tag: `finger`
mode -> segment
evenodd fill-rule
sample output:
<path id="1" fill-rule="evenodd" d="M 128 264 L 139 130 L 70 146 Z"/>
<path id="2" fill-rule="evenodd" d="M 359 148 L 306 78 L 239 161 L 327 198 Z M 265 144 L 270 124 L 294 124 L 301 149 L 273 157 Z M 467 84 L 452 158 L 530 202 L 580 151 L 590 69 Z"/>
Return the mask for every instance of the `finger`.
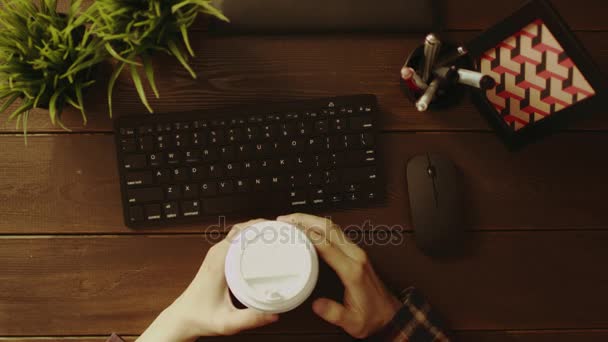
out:
<path id="1" fill-rule="evenodd" d="M 227 333 L 232 334 L 247 330 L 256 328 L 270 324 L 278 320 L 279 316 L 275 314 L 262 313 L 253 309 L 235 309 L 231 314 L 226 323 L 226 327 Z"/>
<path id="2" fill-rule="evenodd" d="M 312 243 L 320 256 L 337 274 L 344 284 L 345 283 L 346 277 L 350 269 L 352 263 L 351 259 L 338 248 L 329 242 L 326 237 L 319 234 L 312 230 L 304 231 L 304 232 Z"/>
<path id="3" fill-rule="evenodd" d="M 350 330 L 356 323 L 352 312 L 348 311 L 343 305 L 335 301 L 325 298 L 319 298 L 313 302 L 312 310 L 320 317 L 326 321 L 332 324 L 340 327 L 346 330 Z"/>
<path id="4" fill-rule="evenodd" d="M 304 230 L 312 230 L 322 235 L 326 236 L 330 243 L 336 246 L 340 249 L 347 255 L 354 259 L 361 252 L 359 247 L 350 240 L 344 233 L 340 227 L 328 219 L 306 214 L 298 213 L 284 216 L 278 216 L 276 220 L 293 224 Z"/>

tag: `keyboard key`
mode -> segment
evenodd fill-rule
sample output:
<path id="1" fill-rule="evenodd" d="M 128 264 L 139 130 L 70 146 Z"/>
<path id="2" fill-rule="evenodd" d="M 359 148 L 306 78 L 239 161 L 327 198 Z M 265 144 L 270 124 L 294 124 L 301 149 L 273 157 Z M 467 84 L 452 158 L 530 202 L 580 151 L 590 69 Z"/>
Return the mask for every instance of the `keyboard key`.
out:
<path id="1" fill-rule="evenodd" d="M 120 140 L 121 151 L 129 153 L 138 151 L 137 150 L 137 145 L 135 141 L 132 137 L 128 138 L 124 138 Z"/>
<path id="2" fill-rule="evenodd" d="M 253 191 L 262 192 L 270 190 L 270 185 L 269 178 L 265 177 L 256 177 L 252 179 Z"/>
<path id="3" fill-rule="evenodd" d="M 138 129 L 138 133 L 140 136 L 143 135 L 150 135 L 154 133 L 154 127 L 151 125 L 146 125 L 144 126 L 140 126 Z"/>
<path id="4" fill-rule="evenodd" d="M 341 194 L 333 194 L 329 195 L 328 199 L 330 203 L 335 203 L 333 204 L 341 203 L 343 200 L 343 195 Z"/>
<path id="5" fill-rule="evenodd" d="M 182 167 L 171 170 L 173 171 L 172 172 L 172 178 L 174 181 L 181 182 L 189 180 L 188 168 Z"/>
<path id="6" fill-rule="evenodd" d="M 345 158 L 345 162 L 349 165 L 361 165 L 365 164 L 374 163 L 376 160 L 375 150 L 356 150 L 354 151 L 350 151 L 346 152 Z"/>
<path id="7" fill-rule="evenodd" d="M 168 164 L 179 164 L 182 160 L 182 153 L 180 152 L 168 152 L 166 155 L 166 160 Z"/>
<path id="8" fill-rule="evenodd" d="M 298 173 L 300 174 L 295 174 L 288 176 L 288 182 L 290 183 L 291 187 L 297 188 L 298 187 L 302 187 L 308 184 L 308 180 L 307 175 L 303 173 Z"/>
<path id="9" fill-rule="evenodd" d="M 241 165 L 238 163 L 227 163 L 225 166 L 226 176 L 229 177 L 233 178 L 239 176 L 241 171 Z"/>
<path id="10" fill-rule="evenodd" d="M 308 151 L 311 152 L 315 153 L 323 151 L 326 142 L 326 138 L 324 137 L 311 137 L 309 138 L 308 139 Z"/>
<path id="11" fill-rule="evenodd" d="M 176 202 L 167 202 L 162 205 L 164 218 L 169 219 L 173 219 L 178 217 L 179 211 L 178 206 Z"/>
<path id="12" fill-rule="evenodd" d="M 360 194 L 356 192 L 351 192 L 353 193 L 349 193 L 345 194 L 345 197 L 347 201 L 356 202 L 360 200 Z"/>
<path id="13" fill-rule="evenodd" d="M 237 212 L 242 211 L 248 209 L 253 209 L 252 207 L 256 202 L 251 200 L 251 197 L 247 195 L 235 195 L 231 196 L 219 197 L 208 199 L 203 200 L 203 209 L 206 214 L 212 214 L 210 215 L 219 214 Z"/>
<path id="14" fill-rule="evenodd" d="M 259 127 L 247 127 L 245 130 L 245 140 L 250 141 L 250 142 L 257 141 L 260 137 L 260 132 L 258 128 Z"/>
<path id="15" fill-rule="evenodd" d="M 145 216 L 147 220 L 152 221 L 157 221 L 161 219 L 161 208 L 160 204 L 147 204 L 149 205 L 145 205 Z"/>
<path id="16" fill-rule="evenodd" d="M 303 136 L 307 136 L 311 134 L 313 129 L 313 124 L 310 122 L 303 122 L 301 121 L 296 123 L 296 133 L 299 135 Z"/>
<path id="17" fill-rule="evenodd" d="M 132 222 L 137 222 L 142 221 L 144 220 L 144 216 L 143 207 L 141 206 L 133 206 L 129 207 L 129 221 Z"/>
<path id="18" fill-rule="evenodd" d="M 313 169 L 314 168 L 320 169 L 324 169 L 328 167 L 329 163 L 329 158 L 327 154 L 323 154 L 321 155 L 314 155 L 311 161 Z"/>
<path id="19" fill-rule="evenodd" d="M 254 150 L 253 144 L 245 144 L 243 145 L 238 145 L 236 148 L 236 159 L 239 160 L 243 160 L 252 159 L 254 155 L 253 148 Z"/>
<path id="20" fill-rule="evenodd" d="M 328 162 L 331 167 L 339 167 L 343 165 L 345 161 L 345 156 L 344 152 L 335 152 L 337 153 L 333 153 L 329 154 L 329 160 Z"/>
<path id="21" fill-rule="evenodd" d="M 209 132 L 209 143 L 213 145 L 223 145 L 225 142 L 225 133 L 223 129 L 214 129 Z"/>
<path id="22" fill-rule="evenodd" d="M 134 154 L 130 155 L 126 155 L 124 158 L 123 163 L 125 169 L 141 169 L 146 167 L 147 165 L 147 159 L 145 154 Z"/>
<path id="23" fill-rule="evenodd" d="M 287 146 L 288 146 L 288 150 L 291 152 L 298 152 L 296 153 L 304 152 L 306 149 L 306 143 L 304 139 L 290 139 Z"/>
<path id="24" fill-rule="evenodd" d="M 241 128 L 232 128 L 227 130 L 226 134 L 228 143 L 237 143 L 242 141 L 243 139 L 243 133 Z"/>
<path id="25" fill-rule="evenodd" d="M 140 150 L 146 152 L 152 152 L 154 149 L 154 141 L 152 136 L 146 135 L 148 136 L 143 136 L 139 138 L 138 142 L 139 146 L 138 144 Z"/>
<path id="26" fill-rule="evenodd" d="M 373 128 L 373 121 L 371 116 L 355 116 L 357 117 L 352 117 L 348 119 L 349 121 L 349 128 L 356 131 L 363 130 L 368 130 Z"/>
<path id="27" fill-rule="evenodd" d="M 301 190 L 293 190 L 289 192 L 288 200 L 291 206 L 294 207 L 303 206 L 307 204 L 308 204 L 308 197 L 305 191 Z"/>
<path id="28" fill-rule="evenodd" d="M 331 131 L 334 132 L 342 132 L 346 130 L 346 123 L 345 119 L 341 118 L 336 118 L 331 120 Z"/>
<path id="29" fill-rule="evenodd" d="M 262 135 L 264 139 L 275 139 L 279 137 L 279 125 L 277 124 L 269 124 L 271 125 L 266 125 L 262 126 Z"/>
<path id="30" fill-rule="evenodd" d="M 167 199 L 172 200 L 177 200 L 181 198 L 181 187 L 178 185 L 167 185 L 169 186 L 165 186 L 165 191 Z"/>
<path id="31" fill-rule="evenodd" d="M 280 175 L 278 176 L 271 176 L 270 178 L 271 188 L 274 190 L 284 190 L 288 189 L 289 185 L 285 176 Z"/>
<path id="32" fill-rule="evenodd" d="M 192 180 L 201 180 L 205 178 L 204 172 L 202 168 L 197 166 L 192 166 L 194 167 L 189 168 L 190 174 Z"/>
<path id="33" fill-rule="evenodd" d="M 218 158 L 217 148 L 206 148 L 201 150 L 201 158 L 202 162 L 207 163 L 215 162 Z"/>
<path id="34" fill-rule="evenodd" d="M 159 187 L 153 187 L 151 188 L 147 188 L 129 189 L 127 192 L 127 201 L 132 204 L 139 203 L 153 202 L 160 201 L 164 199 L 164 195 L 162 189 Z"/>
<path id="35" fill-rule="evenodd" d="M 204 145 L 207 139 L 203 132 L 192 132 L 190 136 L 190 140 L 193 146 L 200 146 Z"/>
<path id="36" fill-rule="evenodd" d="M 153 182 L 153 177 L 152 172 L 148 171 L 142 171 L 138 172 L 128 172 L 126 175 L 126 179 L 127 185 L 131 186 L 144 185 L 151 185 Z"/>
<path id="37" fill-rule="evenodd" d="M 329 124 L 327 120 L 319 120 L 314 123 L 314 133 L 318 135 L 320 135 L 327 134 L 329 130 Z"/>
<path id="38" fill-rule="evenodd" d="M 135 135 L 135 129 L 133 128 L 120 128 L 120 134 L 123 136 L 131 136 Z"/>
<path id="39" fill-rule="evenodd" d="M 153 153 L 149 155 L 150 165 L 151 166 L 155 167 L 162 166 L 164 162 L 165 158 L 164 159 L 164 154 L 159 152 L 160 153 Z"/>
<path id="40" fill-rule="evenodd" d="M 189 150 L 184 152 L 184 157 L 186 162 L 191 163 L 195 163 L 200 162 L 201 158 L 201 152 L 198 150 Z"/>
<path id="41" fill-rule="evenodd" d="M 372 133 L 366 132 L 367 133 L 362 133 L 360 136 L 360 147 L 373 147 L 375 142 L 374 140 L 374 136 Z"/>
<path id="42" fill-rule="evenodd" d="M 219 178 L 223 177 L 224 173 L 224 166 L 221 164 L 214 164 L 208 166 L 206 171 L 209 178 Z"/>
<path id="43" fill-rule="evenodd" d="M 321 173 L 318 171 L 314 171 L 306 174 L 308 185 L 312 185 L 315 186 L 321 184 L 322 180 Z"/>
<path id="44" fill-rule="evenodd" d="M 191 145 L 189 138 L 189 134 L 185 133 L 181 134 L 176 134 L 174 137 L 174 144 L 175 148 L 181 149 L 190 147 Z"/>
<path id="45" fill-rule="evenodd" d="M 325 192 L 323 188 L 314 188 L 310 190 L 310 200 L 313 205 L 320 205 L 325 203 Z"/>
<path id="46" fill-rule="evenodd" d="M 259 174 L 266 175 L 273 173 L 275 170 L 275 165 L 274 160 L 263 160 L 258 163 L 259 170 Z"/>
<path id="47" fill-rule="evenodd" d="M 223 180 L 218 182 L 218 190 L 219 194 L 229 194 L 234 192 L 234 185 L 232 180 Z"/>
<path id="48" fill-rule="evenodd" d="M 201 183 L 201 184 L 199 188 L 200 190 L 200 194 L 202 197 L 206 197 L 215 196 L 217 193 L 217 183 L 208 181 Z"/>
<path id="49" fill-rule="evenodd" d="M 197 199 L 199 196 L 199 189 L 197 185 L 195 184 L 184 184 L 182 187 L 182 198 L 187 199 Z"/>
<path id="50" fill-rule="evenodd" d="M 154 174 L 156 178 L 156 182 L 159 183 L 166 183 L 170 181 L 171 179 L 170 173 L 169 170 L 163 169 L 158 169 L 154 171 Z"/>
<path id="51" fill-rule="evenodd" d="M 345 183 L 357 183 L 371 180 L 376 179 L 377 175 L 376 172 L 376 168 L 372 166 L 373 167 L 355 168 L 343 169 L 342 181 Z"/>
<path id="52" fill-rule="evenodd" d="M 358 184 L 354 184 L 350 183 L 352 184 L 345 184 L 344 187 L 344 191 L 347 192 L 357 192 L 361 190 L 361 186 Z"/>
<path id="53" fill-rule="evenodd" d="M 185 217 L 199 216 L 201 213 L 201 206 L 200 201 L 196 200 L 192 201 L 182 201 L 181 203 L 182 215 Z"/>
<path id="54" fill-rule="evenodd" d="M 167 135 L 160 135 L 156 137 L 156 149 L 159 151 L 164 151 L 173 147 L 173 143 L 171 138 Z"/>
<path id="55" fill-rule="evenodd" d="M 243 178 L 245 179 L 237 179 L 235 182 L 235 191 L 238 192 L 249 192 L 251 188 L 251 184 L 249 179 Z"/>
<path id="56" fill-rule="evenodd" d="M 235 147 L 231 145 L 227 145 L 229 146 L 223 146 L 219 148 L 220 160 L 225 161 L 231 161 L 235 160 L 236 153 L 235 152 Z"/>

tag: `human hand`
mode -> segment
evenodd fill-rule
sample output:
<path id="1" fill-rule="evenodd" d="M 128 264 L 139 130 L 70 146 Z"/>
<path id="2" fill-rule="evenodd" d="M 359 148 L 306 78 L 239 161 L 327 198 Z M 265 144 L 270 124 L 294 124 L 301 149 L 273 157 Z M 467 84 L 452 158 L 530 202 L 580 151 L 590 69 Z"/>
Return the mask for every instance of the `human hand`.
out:
<path id="1" fill-rule="evenodd" d="M 314 244 L 319 254 L 336 273 L 343 283 L 345 288 L 343 304 L 326 298 L 316 299 L 313 303 L 313 311 L 325 320 L 344 329 L 351 336 L 357 338 L 365 338 L 381 330 L 393 317 L 402 305 L 397 298 L 389 292 L 376 274 L 365 252 L 350 240 L 343 232 L 340 227 L 334 224 L 331 220 L 310 215 L 299 213 L 280 217 L 276 220 L 293 224 L 303 230 Z"/>
<path id="2" fill-rule="evenodd" d="M 196 276 L 184 292 L 168 307 L 159 316 L 137 341 L 144 342 L 154 341 L 173 342 L 179 342 L 192 341 L 201 336 L 230 335 L 246 330 L 270 324 L 278 319 L 278 315 L 262 313 L 253 309 L 238 309 L 233 306 L 229 294 L 225 278 L 224 265 L 226 255 L 232 239 L 241 230 L 253 224 L 264 220 L 258 219 L 234 225 L 225 239 L 210 248 Z"/>

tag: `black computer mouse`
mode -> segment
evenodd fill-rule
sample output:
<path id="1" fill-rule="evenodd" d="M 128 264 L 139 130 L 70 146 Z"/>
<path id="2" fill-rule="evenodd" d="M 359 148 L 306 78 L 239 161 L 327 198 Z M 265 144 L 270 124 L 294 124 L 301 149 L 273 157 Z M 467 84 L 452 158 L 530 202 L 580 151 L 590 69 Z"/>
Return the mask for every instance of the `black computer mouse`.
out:
<path id="1" fill-rule="evenodd" d="M 426 154 L 414 157 L 408 163 L 406 172 L 412 221 L 414 232 L 414 240 L 421 251 L 425 254 L 431 256 L 444 256 L 459 251 L 464 228 L 464 214 L 462 177 L 456 166 L 447 158 L 433 154 Z"/>

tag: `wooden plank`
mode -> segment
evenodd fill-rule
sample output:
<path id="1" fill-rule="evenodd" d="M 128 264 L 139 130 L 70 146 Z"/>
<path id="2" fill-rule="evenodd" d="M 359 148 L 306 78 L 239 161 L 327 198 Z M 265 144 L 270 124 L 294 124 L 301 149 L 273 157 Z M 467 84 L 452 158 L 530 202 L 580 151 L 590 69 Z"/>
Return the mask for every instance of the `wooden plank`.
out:
<path id="1" fill-rule="evenodd" d="M 515 11 L 527 1 L 523 0 L 518 0 L 491 2 L 480 0 L 446 0 L 441 2 L 445 28 L 455 30 L 471 30 L 486 29 L 494 25 Z M 601 0 L 584 0 L 580 1 L 564 0 L 551 0 L 557 10 L 568 24 L 575 30 L 607 30 L 608 26 L 603 14 L 606 8 L 606 4 Z"/>
<path id="2" fill-rule="evenodd" d="M 579 329 L 608 328 L 608 315 L 605 309 L 608 304 L 608 275 L 595 267 L 608 259 L 608 232 L 590 231 L 550 232 L 520 232 L 468 233 L 465 237 L 470 244 L 465 257 L 434 261 L 421 255 L 415 247 L 409 234 L 394 234 L 391 244 L 361 240 L 377 269 L 390 288 L 400 289 L 414 284 L 424 293 L 452 329 L 461 330 Z M 183 290 L 195 273 L 210 244 L 202 235 L 133 236 L 59 237 L 17 237 L 0 239 L 0 258 L 3 270 L 0 277 L 0 336 L 104 335 L 111 330 L 128 335 L 138 335 L 161 310 Z M 294 312 L 284 315 L 276 325 L 259 330 L 260 333 L 302 333 L 315 334 L 334 333 L 339 331 L 315 317 L 307 303 Z M 336 276 L 323 271 L 319 293 L 335 298 L 339 295 Z"/>
<path id="3" fill-rule="evenodd" d="M 404 134 L 382 134 L 381 147 L 385 154 L 389 199 L 386 205 L 381 207 L 327 213 L 343 225 L 363 225 L 367 228 L 384 226 L 409 229 L 410 218 L 405 179 L 405 164 L 412 157 L 421 153 L 436 152 L 450 157 L 463 172 L 466 189 L 465 194 L 470 224 L 469 228 L 474 230 L 551 229 L 603 229 L 608 227 L 605 202 L 608 185 L 604 178 L 608 171 L 608 159 L 601 157 L 608 142 L 608 135 L 600 133 L 562 133 L 516 153 L 508 152 L 495 135 L 482 133 Z M 123 225 L 113 137 L 102 135 L 62 135 L 58 136 L 31 136 L 27 148 L 20 137 L 0 137 L 4 151 L 0 179 L 0 232 L 4 234 L 99 233 L 136 233 Z M 202 232 L 204 228 L 222 223 L 216 218 L 211 218 L 195 226 L 177 226 L 147 232 Z M 244 219 L 237 217 L 227 217 L 227 224 Z"/>
<path id="4" fill-rule="evenodd" d="M 358 93 L 376 93 L 382 109 L 382 127 L 387 130 L 489 130 L 487 124 L 467 98 L 460 106 L 438 113 L 419 113 L 402 94 L 398 82 L 398 72 L 408 53 L 423 39 L 418 35 L 370 35 L 234 36 L 222 37 L 201 35 L 193 43 L 197 56 L 191 63 L 201 78 L 193 81 L 185 70 L 172 58 L 162 55 L 157 57 L 157 78 L 161 96 L 159 100 L 151 99 L 152 106 L 159 113 L 183 110 L 205 109 L 272 101 L 289 101 Z M 72 109 L 64 114 L 65 124 L 76 132 L 111 132 L 111 121 L 108 117 L 105 78 L 112 72 L 109 65 L 99 71 L 99 82 L 87 94 L 88 124 L 83 128 L 80 113 Z M 132 83 L 125 73 L 118 81 L 114 99 L 115 115 L 141 114 L 146 112 L 134 90 Z M 579 36 L 603 71 L 608 71 L 608 32 L 580 32 Z M 47 111 L 35 110 L 30 117 L 28 127 L 29 132 L 54 132 L 62 130 L 50 124 Z M 573 129 L 608 130 L 608 115 L 599 113 L 590 119 L 571 125 Z M 468 41 L 479 32 L 450 33 L 448 39 L 460 42 Z M 0 120 L 0 132 L 22 132 L 15 129 L 15 124 Z"/>
<path id="5" fill-rule="evenodd" d="M 529 331 L 456 331 L 451 334 L 457 341 L 480 342 L 492 341 L 495 342 L 543 342 L 547 341 L 556 342 L 575 341 L 602 342 L 608 340 L 608 331 L 604 330 L 556 330 L 550 331 L 542 330 L 536 331 L 533 330 Z M 342 341 L 353 341 L 348 336 L 333 334 L 309 334 L 301 335 L 297 334 L 285 335 L 255 334 L 250 333 L 227 337 L 207 337 L 203 339 L 206 341 L 241 341 L 246 338 L 249 341 L 264 341 L 268 342 L 283 341 L 287 338 L 291 341 L 299 342 L 314 341 L 312 342 L 331 341 L 337 342 Z M 85 342 L 106 342 L 106 336 L 101 337 L 56 337 L 6 338 L 0 337 L 0 341 L 5 342 L 68 342 L 72 341 Z M 135 337 L 125 337 L 121 337 L 128 342 L 135 341 Z"/>

